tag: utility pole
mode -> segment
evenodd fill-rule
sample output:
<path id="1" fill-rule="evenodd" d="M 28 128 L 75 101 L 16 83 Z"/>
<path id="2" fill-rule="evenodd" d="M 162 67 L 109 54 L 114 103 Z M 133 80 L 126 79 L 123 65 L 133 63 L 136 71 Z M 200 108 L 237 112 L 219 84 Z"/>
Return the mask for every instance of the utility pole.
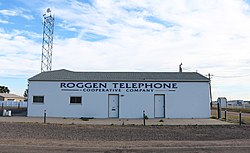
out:
<path id="1" fill-rule="evenodd" d="M 209 73 L 208 74 L 209 82 L 209 86 L 210 100 L 210 107 L 212 110 L 212 97 L 211 84 L 211 77 L 214 76 Z"/>

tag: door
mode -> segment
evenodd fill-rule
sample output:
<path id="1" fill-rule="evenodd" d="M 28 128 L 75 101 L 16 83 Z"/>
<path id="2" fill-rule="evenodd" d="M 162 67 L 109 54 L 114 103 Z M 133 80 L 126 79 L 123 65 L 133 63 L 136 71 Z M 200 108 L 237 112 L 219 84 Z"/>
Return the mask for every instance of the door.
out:
<path id="1" fill-rule="evenodd" d="M 164 118 L 165 116 L 165 95 L 161 94 L 156 94 L 158 95 L 154 95 L 154 100 L 155 114 L 155 118 Z"/>
<path id="2" fill-rule="evenodd" d="M 119 95 L 113 94 L 111 96 L 110 94 L 108 98 L 109 104 L 109 117 L 112 118 L 118 118 L 119 116 Z"/>

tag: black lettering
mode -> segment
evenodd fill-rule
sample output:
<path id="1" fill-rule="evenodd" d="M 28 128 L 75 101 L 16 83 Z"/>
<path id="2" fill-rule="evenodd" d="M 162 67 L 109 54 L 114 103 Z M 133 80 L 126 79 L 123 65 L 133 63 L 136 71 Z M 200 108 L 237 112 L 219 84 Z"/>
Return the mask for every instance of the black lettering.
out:
<path id="1" fill-rule="evenodd" d="M 130 83 L 126 83 L 126 88 L 130 88 L 132 87 L 128 84 Z"/>
<path id="2" fill-rule="evenodd" d="M 78 83 L 75 85 L 79 88 L 83 88 L 83 83 Z"/>
<path id="3" fill-rule="evenodd" d="M 120 83 L 120 88 L 125 88 L 124 83 Z"/>
<path id="4" fill-rule="evenodd" d="M 103 88 L 101 87 L 106 88 L 107 84 L 105 83 L 99 83 L 99 88 Z"/>
<path id="5" fill-rule="evenodd" d="M 92 88 L 92 84 L 90 83 L 86 83 L 85 86 L 87 88 Z"/>
<path id="6" fill-rule="evenodd" d="M 172 88 L 177 89 L 175 88 L 179 88 L 177 86 L 177 83 L 173 83 L 172 86 Z"/>
<path id="7" fill-rule="evenodd" d="M 132 83 L 132 88 L 137 88 L 137 83 Z"/>
<path id="8" fill-rule="evenodd" d="M 66 83 L 61 83 L 60 88 L 67 88 L 66 85 Z"/>
<path id="9" fill-rule="evenodd" d="M 153 87 L 152 83 L 145 83 L 145 88 L 148 88 L 149 85 L 150 88 L 154 88 Z"/>
<path id="10" fill-rule="evenodd" d="M 93 83 L 93 88 L 98 88 L 98 84 L 97 83 Z"/>
<path id="11" fill-rule="evenodd" d="M 163 89 L 164 88 L 171 88 L 171 83 L 166 84 L 168 83 L 164 83 Z"/>
<path id="12" fill-rule="evenodd" d="M 155 83 L 154 86 L 154 88 L 158 88 L 156 89 L 162 88 L 162 84 L 160 83 Z"/>
<path id="13" fill-rule="evenodd" d="M 73 83 L 68 83 L 67 86 L 69 88 L 74 88 L 75 86 L 75 84 Z"/>
<path id="14" fill-rule="evenodd" d="M 117 88 L 118 83 L 113 83 L 114 88 Z"/>
<path id="15" fill-rule="evenodd" d="M 144 86 L 144 83 L 139 83 L 138 86 L 138 88 L 140 88 Z"/>

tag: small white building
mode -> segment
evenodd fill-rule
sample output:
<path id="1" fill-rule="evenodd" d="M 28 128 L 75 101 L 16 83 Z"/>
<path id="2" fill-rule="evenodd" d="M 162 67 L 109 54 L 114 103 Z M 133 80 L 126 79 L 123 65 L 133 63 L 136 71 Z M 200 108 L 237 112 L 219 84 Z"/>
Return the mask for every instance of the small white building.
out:
<path id="1" fill-rule="evenodd" d="M 46 110 L 48 117 L 69 117 L 78 118 L 82 117 L 105 118 L 142 118 L 144 110 L 148 118 L 210 118 L 210 110 L 209 79 L 196 72 L 76 72 L 65 70 L 56 70 L 52 71 L 43 72 L 29 79 L 28 100 L 28 116 L 43 116 L 44 110 Z"/>
<path id="2" fill-rule="evenodd" d="M 227 101 L 226 97 L 218 97 L 217 102 L 218 105 L 219 103 L 220 108 L 227 108 Z M 217 106 L 216 105 L 216 107 L 217 107 Z"/>

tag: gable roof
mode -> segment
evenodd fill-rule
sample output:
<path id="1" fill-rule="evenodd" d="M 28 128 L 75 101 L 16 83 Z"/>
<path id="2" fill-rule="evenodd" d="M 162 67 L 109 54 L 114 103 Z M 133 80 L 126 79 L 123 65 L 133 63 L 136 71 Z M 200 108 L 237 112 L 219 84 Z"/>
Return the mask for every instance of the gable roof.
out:
<path id="1" fill-rule="evenodd" d="M 29 77 L 29 81 L 94 81 L 92 82 L 101 81 L 105 81 L 109 82 L 114 81 L 121 81 L 128 82 L 135 81 L 148 82 L 152 81 L 153 82 L 157 81 L 162 82 L 160 81 L 185 82 L 209 82 L 208 78 L 196 72 L 76 72 L 63 69 L 59 70 L 42 72 L 30 78 Z"/>

